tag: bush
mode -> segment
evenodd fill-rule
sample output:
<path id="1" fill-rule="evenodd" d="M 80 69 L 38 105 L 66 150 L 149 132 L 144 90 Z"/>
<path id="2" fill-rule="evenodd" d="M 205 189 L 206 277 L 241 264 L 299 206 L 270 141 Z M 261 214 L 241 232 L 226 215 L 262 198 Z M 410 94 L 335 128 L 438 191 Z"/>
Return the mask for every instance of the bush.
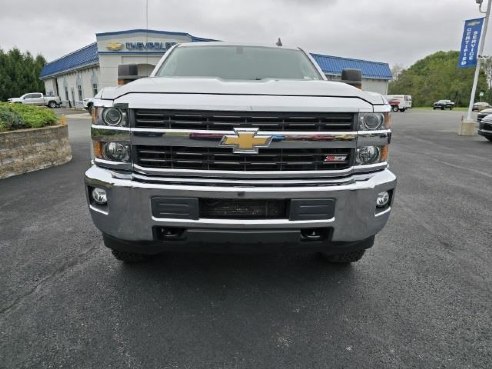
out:
<path id="1" fill-rule="evenodd" d="M 45 126 L 56 125 L 58 121 L 58 118 L 52 110 L 47 108 L 20 104 L 0 103 L 0 131 L 4 131 L 28 128 L 40 128 Z"/>
<path id="2" fill-rule="evenodd" d="M 13 112 L 15 111 L 5 110 L 0 108 L 0 131 L 5 130 L 15 130 L 25 128 L 27 128 L 27 126 L 22 120 L 18 113 Z"/>

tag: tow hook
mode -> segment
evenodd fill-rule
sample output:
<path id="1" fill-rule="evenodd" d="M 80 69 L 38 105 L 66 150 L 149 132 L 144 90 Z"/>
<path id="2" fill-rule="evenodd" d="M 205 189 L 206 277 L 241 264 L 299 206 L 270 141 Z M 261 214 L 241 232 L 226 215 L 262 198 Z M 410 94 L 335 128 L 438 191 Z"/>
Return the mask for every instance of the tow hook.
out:
<path id="1" fill-rule="evenodd" d="M 322 239 L 324 234 L 324 232 L 320 229 L 305 229 L 301 230 L 301 236 L 302 240 L 309 241 L 318 241 Z"/>

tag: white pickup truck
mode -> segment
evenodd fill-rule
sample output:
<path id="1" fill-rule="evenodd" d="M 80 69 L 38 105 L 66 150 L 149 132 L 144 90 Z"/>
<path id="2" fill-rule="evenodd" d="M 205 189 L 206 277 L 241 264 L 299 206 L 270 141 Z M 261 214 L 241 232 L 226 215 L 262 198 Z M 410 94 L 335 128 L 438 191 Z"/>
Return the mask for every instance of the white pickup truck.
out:
<path id="1" fill-rule="evenodd" d="M 388 168 L 388 147 L 391 136 L 390 106 L 381 95 L 365 92 L 346 83 L 328 81 L 314 60 L 301 49 L 220 43 L 191 43 L 177 45 L 166 53 L 149 78 L 143 78 L 116 88 L 105 88 L 100 98 L 95 98 L 92 117 L 93 165 L 85 174 L 86 194 L 93 221 L 116 258 L 125 262 L 140 261 L 151 255 L 174 250 L 216 250 L 220 248 L 259 251 L 296 248 L 320 251 L 329 262 L 350 263 L 359 260 L 389 219 L 397 178 Z M 360 86 L 360 73 L 347 76 L 343 79 Z M 119 80 L 126 81 L 131 73 L 119 73 Z"/>
<path id="2" fill-rule="evenodd" d="M 20 103 L 30 105 L 47 106 L 51 108 L 59 107 L 61 105 L 61 101 L 60 97 L 56 96 L 45 96 L 41 93 L 35 92 L 37 93 L 29 93 L 25 94 L 18 98 L 9 98 L 7 102 L 16 103 Z"/>

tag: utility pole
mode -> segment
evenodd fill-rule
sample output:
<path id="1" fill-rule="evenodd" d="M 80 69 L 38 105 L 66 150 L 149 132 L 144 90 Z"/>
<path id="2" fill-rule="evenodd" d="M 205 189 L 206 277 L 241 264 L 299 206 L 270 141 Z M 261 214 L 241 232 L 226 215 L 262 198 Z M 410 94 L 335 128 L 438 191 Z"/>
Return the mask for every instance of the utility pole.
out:
<path id="1" fill-rule="evenodd" d="M 479 3 L 479 9 L 480 13 L 486 14 L 485 16 L 482 34 L 481 37 L 477 61 L 475 73 L 473 83 L 468 110 L 467 118 L 461 122 L 459 131 L 459 135 L 475 135 L 476 133 L 475 121 L 471 119 L 472 110 L 478 82 L 481 61 L 481 57 L 483 53 L 485 42 L 486 35 L 488 27 L 488 23 L 491 10 L 492 0 L 487 0 L 487 8 L 485 12 L 482 10 L 483 0 L 475 0 L 478 5 Z"/>

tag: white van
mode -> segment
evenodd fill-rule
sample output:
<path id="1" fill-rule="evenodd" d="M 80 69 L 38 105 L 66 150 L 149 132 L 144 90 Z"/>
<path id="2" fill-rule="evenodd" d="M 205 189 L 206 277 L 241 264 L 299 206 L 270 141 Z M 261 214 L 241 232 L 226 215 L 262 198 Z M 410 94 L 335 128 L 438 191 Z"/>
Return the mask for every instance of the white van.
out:
<path id="1" fill-rule="evenodd" d="M 403 112 L 408 109 L 412 107 L 412 96 L 410 95 L 386 95 L 386 98 L 391 106 L 392 106 L 392 110 L 395 112 L 399 111 Z"/>

